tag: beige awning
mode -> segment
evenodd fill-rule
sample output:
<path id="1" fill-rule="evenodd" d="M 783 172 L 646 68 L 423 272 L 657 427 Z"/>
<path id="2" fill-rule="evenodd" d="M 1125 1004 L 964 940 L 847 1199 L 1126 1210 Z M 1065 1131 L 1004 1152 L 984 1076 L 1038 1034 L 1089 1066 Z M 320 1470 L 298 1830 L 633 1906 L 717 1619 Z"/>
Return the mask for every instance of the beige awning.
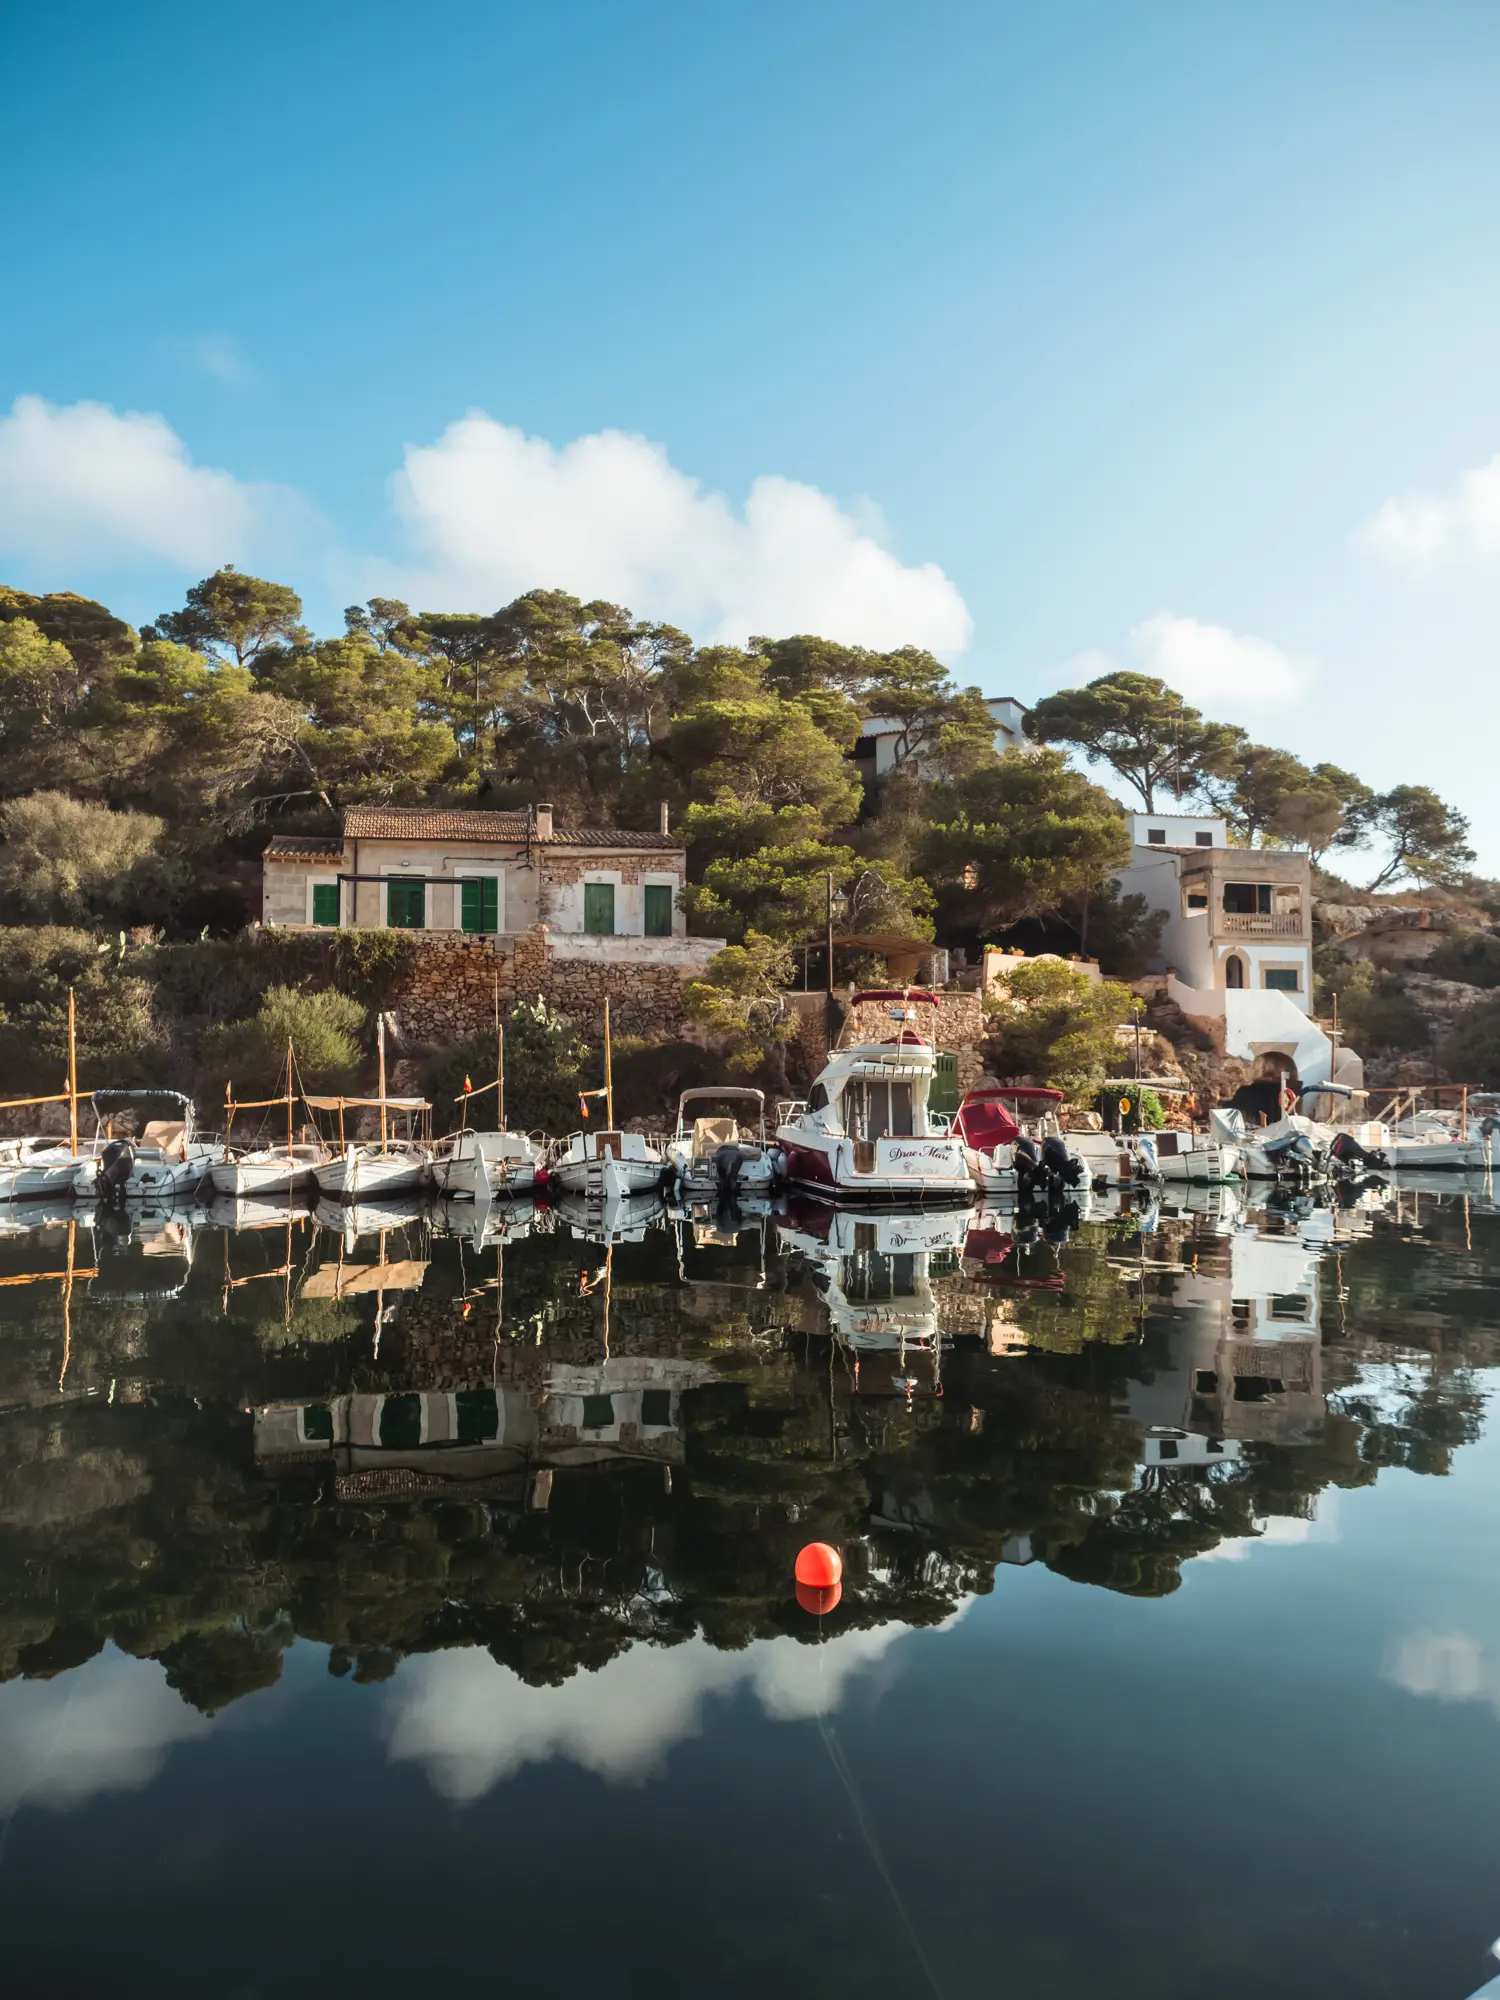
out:
<path id="1" fill-rule="evenodd" d="M 397 1260 L 378 1264 L 325 1264 L 309 1275 L 300 1289 L 300 1296 L 309 1299 L 332 1299 L 387 1290 L 417 1289 L 421 1286 L 428 1268 L 427 1261 Z"/>

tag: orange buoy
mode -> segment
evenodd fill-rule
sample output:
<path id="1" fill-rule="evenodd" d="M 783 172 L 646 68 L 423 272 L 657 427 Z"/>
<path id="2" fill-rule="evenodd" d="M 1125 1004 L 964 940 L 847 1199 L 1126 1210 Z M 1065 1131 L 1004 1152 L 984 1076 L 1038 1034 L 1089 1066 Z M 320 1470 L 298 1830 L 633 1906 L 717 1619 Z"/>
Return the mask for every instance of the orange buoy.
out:
<path id="1" fill-rule="evenodd" d="M 816 1616 L 822 1616 L 834 1609 L 840 1601 L 842 1593 L 841 1581 L 828 1586 L 819 1586 L 806 1584 L 799 1581 L 795 1587 L 796 1599 L 801 1608 Z"/>
<path id="2" fill-rule="evenodd" d="M 833 1588 L 842 1581 L 842 1560 L 838 1550 L 825 1543 L 813 1543 L 803 1547 L 796 1558 L 794 1573 L 797 1582 L 821 1589 Z"/>

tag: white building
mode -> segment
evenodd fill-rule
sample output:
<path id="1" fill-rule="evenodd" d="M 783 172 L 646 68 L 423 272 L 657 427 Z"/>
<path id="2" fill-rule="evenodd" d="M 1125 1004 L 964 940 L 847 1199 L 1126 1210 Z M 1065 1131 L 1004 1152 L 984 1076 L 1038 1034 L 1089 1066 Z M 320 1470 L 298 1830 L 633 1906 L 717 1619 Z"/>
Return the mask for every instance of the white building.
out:
<path id="1" fill-rule="evenodd" d="M 1305 1083 L 1330 1079 L 1333 1060 L 1332 1043 L 1312 1018 L 1312 896 L 1310 856 L 1300 850 L 1229 847 L 1224 820 L 1211 816 L 1135 813 L 1126 816 L 1131 842 L 1130 861 L 1115 874 L 1122 892 L 1138 894 L 1167 917 L 1153 970 L 1168 974 L 1167 993 L 1186 1013 L 1222 1034 L 1224 1054 L 1249 1061 L 1271 1056 Z M 1358 1058 L 1341 1050 L 1337 1080 L 1358 1084 L 1363 1077 Z"/>
<path id="2" fill-rule="evenodd" d="M 921 776 L 928 759 L 926 750 L 920 747 L 911 758 L 901 760 L 900 749 L 909 725 L 891 717 L 871 717 L 864 721 L 852 753 L 866 775 L 877 778 L 887 776 L 902 760 L 913 764 Z M 1009 749 L 1026 749 L 1031 747 L 1024 731 L 1026 707 L 1012 696 L 987 699 L 986 706 L 995 725 L 995 747 L 998 755 Z"/>

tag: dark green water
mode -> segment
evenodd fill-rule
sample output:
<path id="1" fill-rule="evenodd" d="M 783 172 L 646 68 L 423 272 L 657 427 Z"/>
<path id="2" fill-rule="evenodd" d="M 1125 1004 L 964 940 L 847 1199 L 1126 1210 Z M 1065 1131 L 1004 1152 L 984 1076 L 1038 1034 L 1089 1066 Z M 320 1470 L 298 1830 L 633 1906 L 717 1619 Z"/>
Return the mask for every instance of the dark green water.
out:
<path id="1" fill-rule="evenodd" d="M 660 1224 L 606 1253 L 547 1217 L 497 1250 L 411 1223 L 346 1241 L 311 1222 L 229 1234 L 204 1222 L 97 1237 L 64 1224 L 0 1237 L 0 1312 L 0 1923 L 7 1993 L 254 1996 L 435 1991 L 822 1996 L 1466 2000 L 1500 1921 L 1500 1447 L 1489 1415 L 1500 1359 L 1500 1214 L 1478 1190 L 1386 1193 L 1368 1210 L 1236 1214 L 1233 1203 L 1089 1221 L 1066 1244 L 1025 1246 L 942 1218 L 859 1226 L 800 1216 L 715 1244 Z M 847 1562 L 843 1601 L 820 1622 L 795 1603 L 791 1565 L 806 1540 L 834 1541 Z"/>

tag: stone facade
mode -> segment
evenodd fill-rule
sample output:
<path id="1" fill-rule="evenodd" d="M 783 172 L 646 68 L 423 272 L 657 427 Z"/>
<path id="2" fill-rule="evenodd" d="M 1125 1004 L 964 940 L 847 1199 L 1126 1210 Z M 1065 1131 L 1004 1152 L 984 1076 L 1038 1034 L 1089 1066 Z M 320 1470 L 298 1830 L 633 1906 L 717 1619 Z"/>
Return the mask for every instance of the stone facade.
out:
<path id="1" fill-rule="evenodd" d="M 586 938 L 573 934 L 554 935 L 541 923 L 517 935 L 481 938 L 450 934 L 414 935 L 416 960 L 391 1008 L 405 1037 L 413 1043 L 448 1044 L 486 1033 L 493 1024 L 497 980 L 501 1012 L 538 995 L 580 1025 L 598 1024 L 608 995 L 614 1032 L 655 1038 L 679 1036 L 684 1029 L 683 993 L 723 944 L 715 939 Z"/>
<path id="2" fill-rule="evenodd" d="M 957 1056 L 957 1084 L 961 1093 L 979 1081 L 985 1071 L 981 1051 L 990 1033 L 980 994 L 948 988 L 937 995 L 938 1008 L 917 1007 L 916 1031 L 932 1041 L 937 1050 Z M 891 1020 L 886 1002 L 870 1001 L 851 1009 L 847 1042 L 886 1041 L 899 1031 L 899 1025 Z"/>

